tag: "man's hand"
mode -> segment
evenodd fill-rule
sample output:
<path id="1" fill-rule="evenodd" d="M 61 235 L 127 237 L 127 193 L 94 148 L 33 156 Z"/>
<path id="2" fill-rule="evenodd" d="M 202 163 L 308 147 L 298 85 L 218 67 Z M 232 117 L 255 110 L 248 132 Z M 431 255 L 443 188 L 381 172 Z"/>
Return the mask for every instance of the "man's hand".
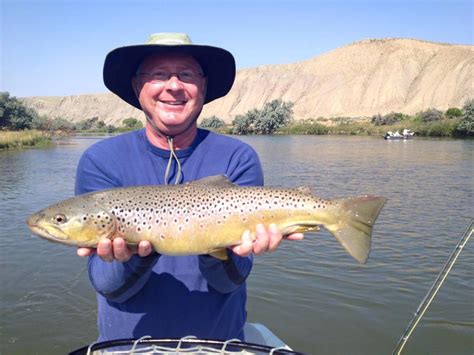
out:
<path id="1" fill-rule="evenodd" d="M 110 262 L 114 260 L 122 262 L 128 261 L 133 254 L 137 254 L 142 257 L 148 256 L 153 250 L 153 249 L 149 241 L 140 241 L 140 242 L 136 251 L 133 251 L 128 247 L 123 238 L 118 237 L 113 240 L 108 239 L 104 239 L 99 242 L 96 249 L 92 248 L 77 248 L 77 255 L 83 257 L 89 256 L 95 253 L 105 261 Z"/>
<path id="2" fill-rule="evenodd" d="M 250 230 L 245 231 L 242 237 L 242 243 L 231 248 L 234 253 L 240 256 L 247 256 L 252 253 L 256 255 L 260 255 L 266 252 L 273 252 L 278 248 L 283 238 L 282 234 L 276 224 L 270 224 L 267 232 L 263 224 L 258 224 L 256 228 L 256 237 L 254 241 L 252 241 Z M 285 239 L 294 240 L 300 240 L 304 238 L 304 233 L 295 233 L 285 237 Z"/>

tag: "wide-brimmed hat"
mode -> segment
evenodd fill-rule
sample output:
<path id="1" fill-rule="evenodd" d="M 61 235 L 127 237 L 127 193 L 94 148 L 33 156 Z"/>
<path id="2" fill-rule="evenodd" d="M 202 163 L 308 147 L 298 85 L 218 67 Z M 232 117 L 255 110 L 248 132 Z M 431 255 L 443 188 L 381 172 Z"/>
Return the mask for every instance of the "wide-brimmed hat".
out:
<path id="1" fill-rule="evenodd" d="M 141 110 L 139 102 L 133 90 L 131 82 L 132 77 L 136 74 L 136 70 L 144 58 L 152 54 L 175 53 L 186 54 L 190 55 L 199 62 L 207 79 L 207 89 L 204 104 L 227 94 L 231 88 L 235 78 L 235 61 L 233 55 L 225 49 L 206 45 L 194 45 L 188 35 L 180 33 L 159 33 L 151 35 L 147 43 L 139 45 L 126 46 L 117 48 L 108 53 L 104 62 L 103 77 L 106 87 L 128 103 Z"/>

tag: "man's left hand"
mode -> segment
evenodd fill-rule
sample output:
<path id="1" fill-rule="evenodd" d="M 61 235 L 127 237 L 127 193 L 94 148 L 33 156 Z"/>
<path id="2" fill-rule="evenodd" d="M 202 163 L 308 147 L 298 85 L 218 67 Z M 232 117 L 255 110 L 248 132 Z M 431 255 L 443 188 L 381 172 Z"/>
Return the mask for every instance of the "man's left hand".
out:
<path id="1" fill-rule="evenodd" d="M 283 236 L 280 230 L 276 224 L 270 224 L 268 230 L 267 230 L 263 224 L 258 224 L 256 227 L 255 240 L 252 240 L 251 233 L 249 230 L 245 231 L 242 237 L 242 243 L 231 248 L 234 253 L 240 256 L 247 256 L 252 253 L 256 255 L 260 255 L 266 252 L 274 252 L 278 247 L 283 239 L 296 240 L 300 240 L 304 238 L 304 233 L 294 233 L 283 238 Z"/>

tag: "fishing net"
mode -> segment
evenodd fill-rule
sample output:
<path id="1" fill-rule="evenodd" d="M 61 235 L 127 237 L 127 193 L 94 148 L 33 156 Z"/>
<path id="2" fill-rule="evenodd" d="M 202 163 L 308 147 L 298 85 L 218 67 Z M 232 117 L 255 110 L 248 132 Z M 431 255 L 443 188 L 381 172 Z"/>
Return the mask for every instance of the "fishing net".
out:
<path id="1" fill-rule="evenodd" d="M 263 354 L 303 354 L 298 352 L 295 352 L 286 346 L 282 347 L 269 347 L 269 346 L 243 342 L 238 339 L 233 339 L 225 341 L 209 340 L 204 340 L 191 336 L 178 339 L 153 339 L 148 336 L 137 339 L 127 339 L 110 341 L 95 343 L 69 353 L 69 355 L 100 355 L 139 354 L 143 355 L 148 354 L 243 354 L 254 354 L 258 355 Z"/>

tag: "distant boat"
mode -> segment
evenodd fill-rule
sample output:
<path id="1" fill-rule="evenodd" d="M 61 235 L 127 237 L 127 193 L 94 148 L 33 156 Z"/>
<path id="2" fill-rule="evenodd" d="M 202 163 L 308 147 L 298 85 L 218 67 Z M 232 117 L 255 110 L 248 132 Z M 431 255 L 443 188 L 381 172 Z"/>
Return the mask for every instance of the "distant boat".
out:
<path id="1" fill-rule="evenodd" d="M 398 130 L 394 133 L 390 131 L 387 132 L 383 137 L 384 139 L 389 140 L 412 139 L 415 133 L 416 132 L 413 132 L 409 129 L 404 129 L 402 134 L 399 133 Z"/>

